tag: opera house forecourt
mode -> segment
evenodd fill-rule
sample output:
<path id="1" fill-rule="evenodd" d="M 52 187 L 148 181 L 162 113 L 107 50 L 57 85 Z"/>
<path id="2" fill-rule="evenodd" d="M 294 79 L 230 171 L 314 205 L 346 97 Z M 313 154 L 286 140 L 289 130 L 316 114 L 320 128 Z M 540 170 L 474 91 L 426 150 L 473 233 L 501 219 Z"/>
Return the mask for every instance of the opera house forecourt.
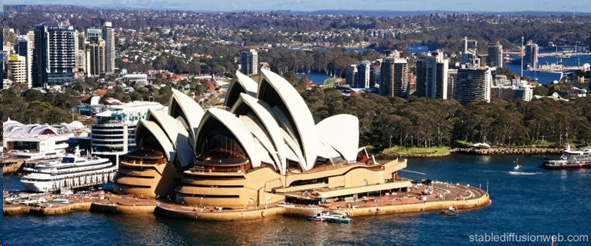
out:
<path id="1" fill-rule="evenodd" d="M 398 176 L 398 171 L 406 167 L 407 159 L 400 159 L 379 163 L 363 149 L 359 147 L 359 122 L 356 116 L 343 114 L 331 116 L 316 123 L 304 100 L 287 80 L 268 70 L 262 70 L 258 82 L 238 72 L 228 89 L 223 107 L 214 107 L 203 110 L 193 99 L 174 89 L 170 100 L 168 114 L 151 110 L 147 119 L 139 121 L 135 135 L 138 149 L 122 158 L 116 179 L 114 191 L 119 194 L 142 198 L 156 198 L 158 202 L 153 204 L 156 213 L 166 216 L 203 220 L 229 220 L 254 219 L 279 214 L 307 216 L 320 211 L 342 211 L 351 216 L 392 213 L 438 211 L 454 206 L 460 209 L 472 209 L 489 205 L 489 194 L 479 188 L 428 181 L 415 181 Z"/>

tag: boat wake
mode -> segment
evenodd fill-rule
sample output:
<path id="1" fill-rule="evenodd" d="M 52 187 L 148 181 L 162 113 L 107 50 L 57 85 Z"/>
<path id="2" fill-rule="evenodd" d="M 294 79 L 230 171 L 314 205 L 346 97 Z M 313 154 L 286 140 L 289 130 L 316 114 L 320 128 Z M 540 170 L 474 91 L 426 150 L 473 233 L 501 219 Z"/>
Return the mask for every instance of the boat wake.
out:
<path id="1" fill-rule="evenodd" d="M 543 173 L 540 172 L 529 172 L 513 171 L 509 171 L 509 174 L 514 175 L 538 175 Z"/>

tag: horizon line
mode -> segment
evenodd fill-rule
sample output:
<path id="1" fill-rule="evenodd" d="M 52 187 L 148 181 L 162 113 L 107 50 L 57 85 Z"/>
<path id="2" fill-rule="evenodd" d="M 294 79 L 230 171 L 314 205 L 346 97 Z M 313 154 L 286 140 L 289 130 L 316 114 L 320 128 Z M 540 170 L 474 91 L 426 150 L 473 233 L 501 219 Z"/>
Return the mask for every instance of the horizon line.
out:
<path id="1" fill-rule="evenodd" d="M 389 10 L 367 9 L 369 10 L 361 9 L 328 9 L 306 10 L 273 9 L 260 9 L 256 10 L 252 9 L 232 10 L 186 10 L 174 8 L 154 8 L 118 6 L 120 7 L 109 6 L 65 4 L 20 4 L 4 4 L 4 6 L 34 6 L 49 7 L 53 6 L 60 7 L 80 7 L 90 9 L 117 10 L 141 10 L 164 11 L 192 12 L 199 13 L 226 13 L 249 12 L 281 12 L 310 13 L 326 11 L 343 12 L 350 12 L 355 11 L 359 12 L 392 13 L 452 13 L 463 13 L 486 14 L 497 14 L 501 13 L 505 14 L 520 13 L 563 13 L 586 14 L 591 15 L 591 11 L 587 12 L 583 11 L 578 12 L 576 11 L 570 11 L 558 10 L 554 11 L 550 10 L 543 11 L 537 10 L 522 10 L 500 11 L 470 10 Z"/>

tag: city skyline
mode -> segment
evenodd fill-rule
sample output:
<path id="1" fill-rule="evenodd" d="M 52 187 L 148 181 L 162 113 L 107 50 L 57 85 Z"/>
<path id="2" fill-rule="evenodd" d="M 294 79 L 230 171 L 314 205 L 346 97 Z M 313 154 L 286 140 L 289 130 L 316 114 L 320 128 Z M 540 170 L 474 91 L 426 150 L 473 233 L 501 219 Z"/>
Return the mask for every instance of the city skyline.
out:
<path id="1" fill-rule="evenodd" d="M 7 0 L 3 4 L 12 5 L 76 5 L 88 7 L 121 9 L 119 8 L 132 9 L 177 10 L 201 11 L 205 12 L 218 11 L 241 11 L 245 10 L 256 11 L 288 10 L 295 11 L 342 10 L 377 11 L 461 11 L 484 12 L 507 12 L 528 11 L 551 12 L 568 12 L 591 13 L 580 10 L 591 9 L 591 2 L 582 0 L 569 1 L 568 3 L 563 2 L 547 1 L 540 2 L 535 0 L 517 1 L 502 0 L 493 2 L 489 1 L 478 2 L 461 0 L 451 0 L 444 3 L 433 0 L 421 0 L 417 1 L 403 0 L 397 1 L 381 0 L 369 2 L 365 0 L 361 1 L 342 1 L 330 0 L 321 2 L 308 0 L 287 1 L 283 0 L 270 2 L 261 0 L 237 2 L 233 1 L 223 1 L 205 2 L 197 4 L 187 0 L 173 0 L 169 1 L 157 0 L 146 0 L 102 1 L 98 3 L 88 0 L 73 0 L 55 1 L 27 0 L 23 1 Z"/>

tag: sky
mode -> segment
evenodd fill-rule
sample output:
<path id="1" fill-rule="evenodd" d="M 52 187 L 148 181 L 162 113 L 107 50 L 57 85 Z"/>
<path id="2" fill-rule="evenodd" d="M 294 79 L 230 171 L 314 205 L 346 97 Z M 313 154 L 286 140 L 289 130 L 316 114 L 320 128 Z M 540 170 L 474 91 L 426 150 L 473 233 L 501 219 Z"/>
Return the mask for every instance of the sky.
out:
<path id="1" fill-rule="evenodd" d="M 212 1 L 194 0 L 78 0 L 3 0 L 5 5 L 20 4 L 67 5 L 81 5 L 91 7 L 114 8 L 139 8 L 202 11 L 238 11 L 249 10 L 254 11 L 281 10 L 304 11 L 327 10 L 381 10 L 402 11 L 425 10 L 456 11 L 476 11 L 499 12 L 528 11 L 538 11 L 591 12 L 591 0 L 487 0 L 367 0 L 249 0 L 216 0 Z"/>

